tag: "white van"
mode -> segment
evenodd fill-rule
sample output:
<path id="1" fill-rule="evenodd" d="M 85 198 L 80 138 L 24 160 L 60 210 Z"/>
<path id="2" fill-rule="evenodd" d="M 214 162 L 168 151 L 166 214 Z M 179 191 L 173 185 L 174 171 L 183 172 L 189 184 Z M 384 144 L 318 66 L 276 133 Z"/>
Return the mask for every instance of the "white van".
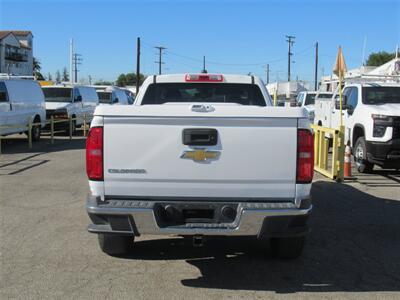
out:
<path id="1" fill-rule="evenodd" d="M 103 90 L 97 90 L 97 94 L 99 98 L 99 103 L 102 104 L 124 105 L 130 105 L 129 101 L 128 96 L 124 90 L 114 87 L 108 87 Z"/>
<path id="2" fill-rule="evenodd" d="M 30 120 L 34 123 L 39 123 L 42 125 L 36 125 L 32 127 L 32 140 L 37 142 L 40 138 L 41 128 L 45 126 L 46 119 L 46 115 L 44 97 L 43 93 L 37 81 L 20 79 L 4 79 L 0 78 L 0 136 L 8 135 L 18 133 L 27 132 Z"/>
<path id="3" fill-rule="evenodd" d="M 59 86 L 46 86 L 42 87 L 45 97 L 46 113 L 48 118 L 52 116 L 59 118 L 70 118 L 68 117 L 76 118 L 72 124 L 72 132 L 74 132 L 76 127 L 82 125 L 85 117 L 87 122 L 91 121 L 95 109 L 99 102 L 98 96 L 94 87 L 70 85 Z M 69 127 L 68 123 L 57 123 L 55 124 L 62 124 L 55 127 L 64 127 L 69 133 Z"/>

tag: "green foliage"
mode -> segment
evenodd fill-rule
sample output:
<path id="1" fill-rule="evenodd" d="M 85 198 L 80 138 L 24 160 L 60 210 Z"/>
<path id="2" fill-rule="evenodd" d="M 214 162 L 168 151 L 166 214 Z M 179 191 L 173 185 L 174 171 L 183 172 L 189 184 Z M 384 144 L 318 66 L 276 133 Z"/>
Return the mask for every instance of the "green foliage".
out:
<path id="1" fill-rule="evenodd" d="M 125 74 L 120 74 L 117 79 L 116 84 L 116 85 L 121 87 L 128 86 L 132 86 L 136 85 L 136 73 L 129 73 Z M 139 83 L 142 84 L 145 78 L 143 74 L 140 74 L 139 79 Z"/>
<path id="2" fill-rule="evenodd" d="M 67 82 L 65 81 L 69 81 L 69 75 L 66 67 L 64 67 L 63 70 L 62 77 L 62 81 Z"/>
<path id="3" fill-rule="evenodd" d="M 33 74 L 37 81 L 38 80 L 45 80 L 44 76 L 38 71 L 34 72 Z"/>
<path id="4" fill-rule="evenodd" d="M 93 84 L 96 85 L 105 85 L 109 86 L 113 85 L 113 82 L 109 81 L 105 81 L 101 79 L 97 81 Z"/>
<path id="5" fill-rule="evenodd" d="M 55 79 L 56 77 L 56 82 L 59 83 L 61 82 L 61 74 L 59 70 L 56 71 Z"/>
<path id="6" fill-rule="evenodd" d="M 50 72 L 49 71 L 47 78 L 47 80 L 52 81 L 52 76 Z"/>
<path id="7" fill-rule="evenodd" d="M 395 57 L 395 53 L 389 53 L 385 51 L 381 51 L 379 52 L 371 53 L 368 58 L 366 62 L 366 65 L 369 66 L 378 66 L 382 65 L 391 60 Z"/>
<path id="8" fill-rule="evenodd" d="M 33 74 L 35 74 L 35 73 L 40 71 L 41 69 L 41 63 L 37 58 L 33 57 Z"/>

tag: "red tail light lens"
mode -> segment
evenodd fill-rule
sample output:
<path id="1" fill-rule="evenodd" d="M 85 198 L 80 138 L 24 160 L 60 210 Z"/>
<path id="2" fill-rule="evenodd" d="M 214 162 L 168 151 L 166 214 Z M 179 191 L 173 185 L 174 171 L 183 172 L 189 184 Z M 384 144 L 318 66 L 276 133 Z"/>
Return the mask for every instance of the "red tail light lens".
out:
<path id="1" fill-rule="evenodd" d="M 102 181 L 104 177 L 103 176 L 103 127 L 92 127 L 89 132 L 86 143 L 86 167 L 87 175 L 90 180 Z"/>
<path id="2" fill-rule="evenodd" d="M 313 135 L 310 130 L 304 129 L 299 129 L 297 139 L 297 176 L 296 183 L 309 183 L 312 181 L 314 172 L 314 140 Z"/>
<path id="3" fill-rule="evenodd" d="M 221 82 L 223 81 L 223 77 L 222 75 L 204 74 L 186 74 L 185 77 L 185 81 L 188 82 Z"/>

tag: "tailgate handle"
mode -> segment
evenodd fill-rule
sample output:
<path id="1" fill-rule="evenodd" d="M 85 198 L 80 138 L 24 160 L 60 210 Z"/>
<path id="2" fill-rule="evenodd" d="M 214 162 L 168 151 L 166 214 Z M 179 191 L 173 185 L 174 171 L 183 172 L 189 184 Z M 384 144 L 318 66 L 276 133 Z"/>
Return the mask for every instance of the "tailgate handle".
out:
<path id="1" fill-rule="evenodd" d="M 182 137 L 183 143 L 184 145 L 199 146 L 209 146 L 216 145 L 218 141 L 218 131 L 215 129 L 202 129 L 196 128 L 194 129 L 185 129 L 184 128 Z"/>

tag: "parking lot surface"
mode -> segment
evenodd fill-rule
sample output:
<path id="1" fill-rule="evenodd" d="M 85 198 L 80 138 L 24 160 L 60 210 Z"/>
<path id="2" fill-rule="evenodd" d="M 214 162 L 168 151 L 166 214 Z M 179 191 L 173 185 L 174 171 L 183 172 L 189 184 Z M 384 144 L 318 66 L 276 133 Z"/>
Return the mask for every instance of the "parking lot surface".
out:
<path id="1" fill-rule="evenodd" d="M 339 184 L 316 175 L 312 190 L 314 209 L 310 222 L 311 230 L 303 256 L 296 260 L 277 260 L 268 255 L 268 247 L 251 238 L 209 238 L 202 248 L 194 248 L 189 239 L 173 236 L 144 236 L 136 239 L 134 252 L 129 257 L 113 257 L 103 254 L 98 247 L 96 235 L 89 234 L 86 230 L 89 221 L 84 208 L 88 187 L 84 167 L 84 137 L 75 137 L 71 142 L 66 139 L 58 139 L 53 146 L 45 139 L 28 152 L 26 141 L 18 137 L 3 142 L 3 153 L 0 157 L 0 184 L 1 298 L 36 299 L 82 298 L 93 299 L 222 299 L 274 299 L 283 298 L 306 299 L 400 299 L 400 174 L 379 170 L 370 175 L 354 174 L 355 178 Z"/>

